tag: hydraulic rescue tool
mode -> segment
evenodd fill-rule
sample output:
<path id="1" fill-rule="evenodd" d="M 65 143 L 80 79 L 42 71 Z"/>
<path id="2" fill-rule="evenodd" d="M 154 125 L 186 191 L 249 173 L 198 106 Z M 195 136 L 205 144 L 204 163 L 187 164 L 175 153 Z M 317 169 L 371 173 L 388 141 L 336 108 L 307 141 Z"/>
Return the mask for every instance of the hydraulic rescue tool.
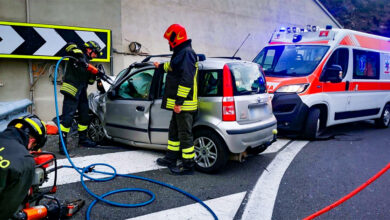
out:
<path id="1" fill-rule="evenodd" d="M 57 189 L 56 182 L 57 184 L 57 170 L 61 168 L 57 166 L 56 158 L 55 154 L 48 152 L 43 152 L 31 151 L 30 154 L 33 155 L 35 162 L 35 172 L 32 185 L 30 188 L 26 197 L 21 205 L 21 210 L 16 213 L 12 218 L 16 220 L 30 220 L 47 219 L 51 220 L 68 218 L 73 216 L 84 205 L 85 201 L 83 200 L 78 200 L 70 202 L 58 200 L 56 197 L 49 195 L 55 193 Z M 54 172 L 54 182 L 52 187 L 44 191 L 40 188 L 44 182 L 49 181 L 48 174 Z M 54 164 L 54 168 L 48 169 L 48 168 Z M 38 204 L 42 201 L 42 204 Z M 34 206 L 30 205 L 34 203 Z"/>

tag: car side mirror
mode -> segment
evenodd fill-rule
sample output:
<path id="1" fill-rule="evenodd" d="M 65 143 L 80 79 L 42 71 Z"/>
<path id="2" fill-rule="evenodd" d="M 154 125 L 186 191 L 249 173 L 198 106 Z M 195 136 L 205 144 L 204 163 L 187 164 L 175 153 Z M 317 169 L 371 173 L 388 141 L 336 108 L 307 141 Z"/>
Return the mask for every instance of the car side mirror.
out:
<path id="1" fill-rule="evenodd" d="M 116 90 L 112 90 L 108 91 L 107 95 L 109 99 L 115 99 L 117 97 L 117 93 Z"/>
<path id="2" fill-rule="evenodd" d="M 342 81 L 342 77 L 343 73 L 342 68 L 340 65 L 336 65 L 334 64 L 325 69 L 325 73 L 323 79 L 323 81 L 330 81 L 332 83 L 338 83 Z"/>

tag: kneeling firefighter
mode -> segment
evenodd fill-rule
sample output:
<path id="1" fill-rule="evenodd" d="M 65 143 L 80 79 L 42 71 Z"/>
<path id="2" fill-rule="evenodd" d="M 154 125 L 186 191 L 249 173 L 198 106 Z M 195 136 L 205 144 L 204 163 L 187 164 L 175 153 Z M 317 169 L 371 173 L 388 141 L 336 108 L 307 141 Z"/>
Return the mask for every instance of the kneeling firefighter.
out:
<path id="1" fill-rule="evenodd" d="M 46 143 L 46 130 L 45 125 L 36 115 L 30 115 L 11 121 L 6 130 L 0 133 L 0 210 L 0 219 L 9 219 L 18 209 L 27 195 L 28 191 L 32 184 L 35 168 L 35 164 L 33 156 L 28 151 L 35 151 L 41 148 Z"/>
<path id="2" fill-rule="evenodd" d="M 191 45 L 191 39 L 187 39 L 186 31 L 184 27 L 178 24 L 172 24 L 166 31 L 164 36 L 169 42 L 170 48 L 173 52 L 170 62 L 164 63 L 163 68 L 167 72 L 165 92 L 161 107 L 168 110 L 174 110 L 171 119 L 169 129 L 167 153 L 165 157 L 157 159 L 157 164 L 169 167 L 172 173 L 180 175 L 193 173 L 195 164 L 194 160 L 195 156 L 194 146 L 192 130 L 194 114 L 197 110 L 198 103 L 197 98 L 197 56 Z M 180 157 L 182 160 L 182 164 L 177 166 L 176 162 Z"/>
<path id="3" fill-rule="evenodd" d="M 79 118 L 78 124 L 79 142 L 79 146 L 90 147 L 94 147 L 98 145 L 87 137 L 87 130 L 89 122 L 89 114 L 88 116 L 89 109 L 87 95 L 87 90 L 88 84 L 93 84 L 99 72 L 91 70 L 97 70 L 90 64 L 88 64 L 91 59 L 96 58 L 102 55 L 101 48 L 97 42 L 93 41 L 88 41 L 83 46 L 83 50 L 79 49 L 77 45 L 73 43 L 68 44 L 66 48 L 67 54 L 77 59 L 70 59 L 67 65 L 62 87 L 60 91 L 64 96 L 60 128 L 62 132 L 65 145 L 67 147 L 66 140 L 67 134 L 69 133 L 76 110 L 78 110 Z M 64 154 L 64 152 L 61 144 L 61 140 L 59 140 L 59 150 L 60 154 Z"/>

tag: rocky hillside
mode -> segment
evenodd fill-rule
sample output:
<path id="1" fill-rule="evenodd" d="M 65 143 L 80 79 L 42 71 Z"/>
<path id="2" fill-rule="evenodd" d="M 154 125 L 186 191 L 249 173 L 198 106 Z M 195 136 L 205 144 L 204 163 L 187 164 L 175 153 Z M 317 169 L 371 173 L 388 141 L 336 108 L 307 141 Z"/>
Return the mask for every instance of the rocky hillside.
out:
<path id="1" fill-rule="evenodd" d="M 341 24 L 346 28 L 389 37 L 390 37 L 390 0 L 319 0 L 337 20 Z"/>

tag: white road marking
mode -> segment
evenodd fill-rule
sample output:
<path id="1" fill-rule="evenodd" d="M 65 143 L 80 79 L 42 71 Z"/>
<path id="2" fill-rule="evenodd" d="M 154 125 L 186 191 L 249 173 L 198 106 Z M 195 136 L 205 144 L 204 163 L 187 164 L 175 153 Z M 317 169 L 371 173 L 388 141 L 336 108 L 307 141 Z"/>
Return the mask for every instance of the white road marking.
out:
<path id="1" fill-rule="evenodd" d="M 138 151 L 131 151 L 112 153 L 98 155 L 79 157 L 71 158 L 75 166 L 83 168 L 84 167 L 94 163 L 106 163 L 112 166 L 116 169 L 117 173 L 124 174 L 134 173 L 147 171 L 152 170 L 161 169 L 165 167 L 158 166 L 155 161 L 159 157 L 163 156 L 163 153 L 148 151 L 136 150 Z M 73 169 L 67 168 L 63 168 L 58 170 L 57 181 L 57 185 L 72 183 L 80 181 L 80 175 Z M 49 182 L 44 183 L 42 187 L 52 186 L 54 181 L 54 172 L 49 175 Z M 67 159 L 62 159 L 57 161 L 58 166 L 63 165 L 71 165 Z M 102 171 L 113 172 L 109 167 L 99 166 L 95 169 Z M 101 174 L 92 173 L 88 173 L 88 175 L 95 178 L 106 177 Z"/>
<path id="2" fill-rule="evenodd" d="M 255 219 L 268 220 L 272 219 L 272 216 L 274 205 L 278 191 L 281 180 L 285 172 L 294 158 L 303 147 L 310 142 L 306 141 L 294 141 L 287 146 L 284 150 L 278 153 L 271 163 L 267 166 L 267 170 L 264 171 L 258 180 L 252 192 L 250 192 L 249 198 L 242 216 L 242 220 L 250 220 Z"/>
<path id="3" fill-rule="evenodd" d="M 161 211 L 133 218 L 127 220 L 144 220 L 155 219 L 174 220 L 178 220 L 189 219 L 193 220 L 197 219 L 201 220 L 214 219 L 212 215 L 201 205 L 198 203 L 188 205 L 171 209 Z M 209 206 L 214 212 L 217 216 L 219 220 L 229 220 L 233 219 L 241 204 L 245 196 L 246 192 L 238 193 L 205 201 L 205 204 Z"/>
<path id="4" fill-rule="evenodd" d="M 288 139 L 279 139 L 271 145 L 262 153 L 260 154 L 276 153 L 287 144 L 290 140 Z"/>

